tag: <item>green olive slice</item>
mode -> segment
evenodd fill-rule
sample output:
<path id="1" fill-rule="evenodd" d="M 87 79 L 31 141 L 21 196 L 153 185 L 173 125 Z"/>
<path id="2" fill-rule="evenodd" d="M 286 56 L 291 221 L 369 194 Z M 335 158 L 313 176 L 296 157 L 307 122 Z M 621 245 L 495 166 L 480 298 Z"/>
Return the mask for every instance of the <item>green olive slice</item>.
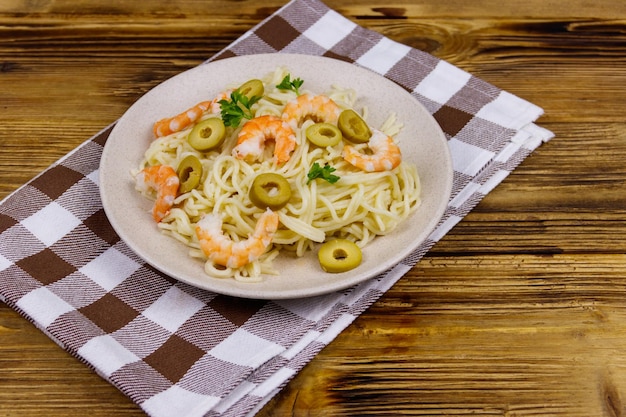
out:
<path id="1" fill-rule="evenodd" d="M 197 187 L 200 183 L 202 176 L 203 168 L 199 159 L 194 155 L 188 155 L 180 162 L 177 170 L 177 174 L 180 181 L 179 191 L 181 194 L 186 193 Z"/>
<path id="2" fill-rule="evenodd" d="M 176 172 L 180 181 L 180 185 L 178 189 L 181 194 L 187 193 L 195 188 L 199 185 L 202 178 L 202 164 L 196 155 L 187 155 L 178 165 Z"/>
<path id="3" fill-rule="evenodd" d="M 352 109 L 347 109 L 342 111 L 338 119 L 338 126 L 345 138 L 354 143 L 363 143 L 368 142 L 372 134 L 366 122 Z"/>
<path id="4" fill-rule="evenodd" d="M 262 81 L 258 79 L 252 79 L 242 84 L 238 89 L 238 91 L 249 99 L 253 97 L 262 97 L 264 93 L 264 86 Z"/>
<path id="5" fill-rule="evenodd" d="M 333 146 L 339 143 L 342 139 L 342 134 L 339 128 L 332 124 L 328 123 L 317 123 L 308 127 L 305 133 L 308 140 L 314 144 L 321 147 Z"/>
<path id="6" fill-rule="evenodd" d="M 264 173 L 259 175 L 254 179 L 249 192 L 249 197 L 252 203 L 256 206 L 263 209 L 269 208 L 273 210 L 278 210 L 285 206 L 290 200 L 292 193 L 291 188 L 288 182 L 282 175 L 274 173 Z"/>
<path id="7" fill-rule="evenodd" d="M 360 248 L 353 242 L 346 239 L 335 239 L 322 244 L 318 252 L 318 259 L 321 267 L 325 272 L 335 273 L 346 272 L 359 266 L 362 260 L 362 253 Z"/>
<path id="8" fill-rule="evenodd" d="M 201 121 L 194 126 L 188 137 L 189 144 L 196 150 L 203 152 L 211 150 L 221 145 L 225 137 L 225 125 L 221 119 L 213 117 Z"/>

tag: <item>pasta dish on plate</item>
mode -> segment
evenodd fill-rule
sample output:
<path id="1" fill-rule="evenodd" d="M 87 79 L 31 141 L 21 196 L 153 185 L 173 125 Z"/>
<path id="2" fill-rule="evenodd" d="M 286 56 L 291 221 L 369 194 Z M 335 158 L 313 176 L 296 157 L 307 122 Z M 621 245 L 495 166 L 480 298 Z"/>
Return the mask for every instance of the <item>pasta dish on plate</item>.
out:
<path id="1" fill-rule="evenodd" d="M 190 257 L 203 260 L 206 275 L 252 282 L 261 280 L 263 274 L 279 274 L 271 262 L 278 256 L 302 257 L 308 251 L 319 250 L 320 272 L 342 272 L 359 266 L 362 248 L 378 236 L 388 234 L 420 206 L 420 183 L 416 166 L 405 161 L 394 138 L 403 127 L 392 112 L 381 126 L 368 125 L 368 108 L 356 108 L 358 99 L 354 90 L 333 85 L 325 92 L 307 91 L 306 80 L 294 78 L 287 68 L 280 67 L 260 78 L 228 86 L 216 97 L 200 103 L 177 115 L 155 121 L 153 139 L 133 174 L 137 190 L 154 201 L 152 214 L 160 230 L 188 247 Z"/>

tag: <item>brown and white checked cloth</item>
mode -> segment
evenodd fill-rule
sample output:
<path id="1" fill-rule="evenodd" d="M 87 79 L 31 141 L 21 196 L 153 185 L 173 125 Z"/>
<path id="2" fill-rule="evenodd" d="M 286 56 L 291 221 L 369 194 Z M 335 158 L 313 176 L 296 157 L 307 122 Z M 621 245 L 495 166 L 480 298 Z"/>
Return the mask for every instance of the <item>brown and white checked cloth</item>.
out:
<path id="1" fill-rule="evenodd" d="M 234 416 L 253 414 L 312 358 L 400 278 L 441 238 L 538 146 L 553 135 L 533 122 L 542 114 L 541 108 L 499 89 L 446 62 L 362 28 L 316 0 L 292 0 L 212 59 L 256 53 L 289 52 L 338 58 L 375 71 L 407 89 L 432 113 L 448 137 L 455 173 L 452 199 L 441 223 L 422 246 L 390 271 L 347 291 L 306 299 L 271 301 L 245 300 L 219 295 L 185 285 L 151 268 L 122 242 L 109 225 L 99 200 L 98 171 L 100 156 L 111 127 L 100 132 L 5 199 L 0 206 L 0 298 L 141 406 L 147 414 L 155 417 Z"/>

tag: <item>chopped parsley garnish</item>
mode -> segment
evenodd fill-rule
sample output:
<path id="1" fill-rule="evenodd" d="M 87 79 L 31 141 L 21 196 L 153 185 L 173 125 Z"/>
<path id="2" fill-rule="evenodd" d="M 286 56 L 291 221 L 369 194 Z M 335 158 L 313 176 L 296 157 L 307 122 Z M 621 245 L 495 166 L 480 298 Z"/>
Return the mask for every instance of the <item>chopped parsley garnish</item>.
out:
<path id="1" fill-rule="evenodd" d="M 291 78 L 290 74 L 287 74 L 283 79 L 279 85 L 275 86 L 279 89 L 286 90 L 290 90 L 294 91 L 298 96 L 299 94 L 299 89 L 302 85 L 305 82 L 299 78 L 295 78 L 294 80 L 289 79 Z"/>
<path id="2" fill-rule="evenodd" d="M 316 162 L 312 166 L 308 174 L 307 175 L 308 179 L 307 184 L 315 179 L 320 178 L 332 184 L 336 183 L 340 178 L 340 177 L 331 173 L 337 170 L 331 166 L 327 164 L 323 167 Z"/>
<path id="3" fill-rule="evenodd" d="M 252 119 L 254 115 L 251 110 L 251 106 L 262 98 L 259 96 L 254 96 L 249 98 L 235 89 L 230 96 L 230 100 L 220 100 L 219 103 L 221 106 L 221 116 L 225 126 L 238 127 L 243 118 Z"/>

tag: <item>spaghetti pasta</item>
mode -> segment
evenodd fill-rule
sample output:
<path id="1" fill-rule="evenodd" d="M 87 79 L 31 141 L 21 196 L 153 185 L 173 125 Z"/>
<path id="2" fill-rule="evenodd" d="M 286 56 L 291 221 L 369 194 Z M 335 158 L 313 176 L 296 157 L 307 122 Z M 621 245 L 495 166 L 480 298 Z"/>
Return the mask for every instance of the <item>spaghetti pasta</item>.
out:
<path id="1" fill-rule="evenodd" d="M 304 131 L 316 121 L 305 120 L 294 131 L 296 145 L 289 159 L 283 163 L 277 163 L 272 156 L 272 146 L 266 146 L 260 159 L 251 163 L 232 155 L 241 127 L 228 127 L 224 142 L 218 149 L 202 152 L 196 150 L 188 143 L 187 138 L 193 126 L 155 139 L 148 148 L 134 175 L 147 167 L 155 165 L 169 165 L 175 169 L 187 155 L 195 155 L 202 163 L 202 177 L 198 187 L 176 197 L 171 210 L 158 224 L 159 230 L 189 247 L 190 256 L 205 261 L 205 272 L 211 276 L 221 278 L 231 277 L 243 281 L 259 281 L 264 274 L 278 274 L 271 264 L 278 255 L 300 257 L 314 249 L 315 245 L 332 237 L 348 239 L 363 247 L 378 236 L 389 234 L 420 205 L 420 182 L 416 167 L 404 161 L 391 170 L 368 172 L 358 169 L 342 157 L 343 143 L 322 148 L 307 140 Z M 265 252 L 242 267 L 232 268 L 214 264 L 201 249 L 195 229 L 205 215 L 217 215 L 223 222 L 223 235 L 236 243 L 243 241 L 255 232 L 255 227 L 264 210 L 254 205 L 248 196 L 252 182 L 257 175 L 270 172 L 280 174 L 290 183 L 292 195 L 288 203 L 277 211 L 279 226 Z M 264 96 L 251 107 L 255 117 L 266 115 L 281 116 L 285 105 L 297 98 L 296 92 L 283 90 L 276 87 L 289 72 L 286 68 L 279 68 L 262 78 L 265 89 Z M 325 94 L 342 109 L 352 109 L 357 99 L 355 91 L 333 85 Z M 311 180 L 307 175 L 315 162 L 321 166 L 331 166 L 339 180 L 334 183 L 321 180 Z M 378 129 L 392 138 L 402 129 L 401 124 L 392 113 Z M 204 114 L 198 121 L 221 115 L 209 112 Z M 362 152 L 366 152 L 367 143 L 352 146 Z M 361 109 L 362 116 L 367 121 L 367 109 Z M 147 197 L 154 198 L 149 192 L 142 191 Z M 303 90 L 300 94 L 311 93 Z"/>

